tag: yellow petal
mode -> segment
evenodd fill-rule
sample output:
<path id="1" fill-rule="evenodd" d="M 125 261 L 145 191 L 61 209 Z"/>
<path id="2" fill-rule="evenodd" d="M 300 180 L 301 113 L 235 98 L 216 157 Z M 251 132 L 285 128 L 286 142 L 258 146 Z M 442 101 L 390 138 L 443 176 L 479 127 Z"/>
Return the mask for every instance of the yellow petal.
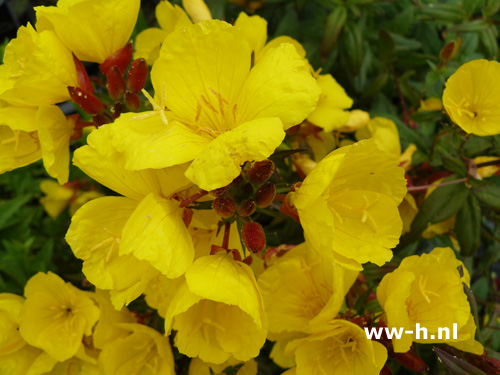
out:
<path id="1" fill-rule="evenodd" d="M 208 20 L 212 19 L 211 13 L 207 6 L 203 0 L 183 0 L 182 2 L 184 8 L 191 18 L 194 23 L 197 23 L 201 21 Z"/>
<path id="2" fill-rule="evenodd" d="M 42 155 L 38 138 L 37 133 L 29 133 L 18 130 L 13 130 L 7 126 L 0 126 L 0 173 L 2 173 L 31 164 L 41 159 Z"/>
<path id="3" fill-rule="evenodd" d="M 74 61 L 70 51 L 66 48 L 53 32 L 49 31 L 38 33 L 29 25 L 19 29 L 17 38 L 12 40 L 6 48 L 6 56 L 4 64 L 0 66 L 0 99 L 17 106 L 35 106 L 47 104 L 54 104 L 69 99 L 68 86 L 78 86 L 78 80 Z"/>
<path id="4" fill-rule="evenodd" d="M 155 12 L 157 20 L 162 30 L 169 34 L 178 28 L 183 28 L 188 26 L 192 23 L 183 9 L 177 5 L 172 4 L 166 0 L 162 0 L 157 6 Z"/>
<path id="5" fill-rule="evenodd" d="M 22 107 L 9 106 L 0 108 L 0 125 L 4 125 L 8 126 L 13 130 L 21 130 L 27 132 L 32 132 L 37 130 L 36 117 L 37 108 L 33 107 Z"/>
<path id="6" fill-rule="evenodd" d="M 46 212 L 53 218 L 57 218 L 67 206 L 69 201 L 72 197 L 74 193 L 73 189 L 68 188 L 60 185 L 54 181 L 50 180 L 45 180 L 40 183 L 40 188 L 46 196 L 41 198 L 40 201 Z"/>
<path id="7" fill-rule="evenodd" d="M 392 120 L 381 117 L 375 117 L 369 121 L 366 129 L 370 132 L 370 136 L 374 139 L 378 149 L 387 152 L 392 153 L 399 157 L 401 154 L 401 147 L 399 139 L 399 133 L 397 129 L 396 125 Z M 358 133 L 356 133 L 357 140 L 362 138 L 358 138 Z"/>
<path id="8" fill-rule="evenodd" d="M 186 124 L 197 127 L 202 131 L 209 129 L 213 131 L 223 131 L 234 127 L 237 98 L 243 84 L 249 73 L 251 52 L 249 44 L 241 31 L 222 21 L 213 20 L 201 22 L 184 29 L 174 31 L 166 39 L 160 52 L 160 56 L 153 66 L 151 77 L 156 96 L 165 95 L 165 105 L 180 119 Z"/>
<path id="9" fill-rule="evenodd" d="M 168 33 L 161 29 L 157 28 L 149 28 L 144 30 L 138 34 L 135 40 L 135 44 L 134 59 L 144 58 L 149 65 L 153 65 L 157 58 L 158 58 L 161 46 Z"/>
<path id="10" fill-rule="evenodd" d="M 351 107 L 353 102 L 351 98 L 348 97 L 344 90 L 335 80 L 330 74 L 325 75 L 320 75 L 317 79 L 317 83 L 321 89 L 321 95 L 317 106 L 311 114 L 307 117 L 308 121 L 322 128 L 327 132 L 341 128 L 348 123 L 350 117 L 349 112 L 345 111 L 347 109 Z"/>
<path id="11" fill-rule="evenodd" d="M 125 2 L 118 0 L 109 0 L 105 2 L 97 0 L 77 0 L 75 1 L 59 1 L 57 7 L 48 7 L 44 6 L 36 7 L 37 25 L 38 31 L 49 30 L 54 30 L 57 35 L 69 49 L 73 51 L 80 60 L 101 63 L 108 57 L 128 42 L 134 28 L 138 15 L 140 4 L 140 0 L 133 0 Z"/>
<path id="12" fill-rule="evenodd" d="M 163 274 L 170 278 L 175 278 L 184 274 L 193 261 L 194 257 L 194 248 L 191 237 L 182 219 L 182 209 L 180 209 L 177 201 L 173 201 L 161 199 L 152 193 L 143 199 L 125 225 L 120 250 L 120 255 L 132 254 L 137 258 L 148 262 Z"/>
<path id="13" fill-rule="evenodd" d="M 267 43 L 261 50 L 256 53 L 255 60 L 255 64 L 257 64 L 267 52 L 274 48 L 278 47 L 284 43 L 292 44 L 295 48 L 298 55 L 302 58 L 306 58 L 306 52 L 303 46 L 299 42 L 292 38 L 288 36 L 278 36 Z"/>
<path id="14" fill-rule="evenodd" d="M 100 312 L 94 302 L 87 295 L 70 284 L 65 282 L 56 275 L 49 272 L 48 274 L 38 273 L 29 280 L 25 288 L 26 300 L 21 311 L 20 332 L 24 339 L 29 343 L 44 350 L 51 356 L 59 361 L 63 361 L 75 355 L 82 344 L 83 336 L 92 334 L 92 328 L 98 319 Z"/>
<path id="15" fill-rule="evenodd" d="M 113 124 L 113 143 L 118 150 L 123 152 L 126 159 L 125 168 L 129 170 L 139 170 L 149 168 L 163 168 L 188 162 L 196 158 L 199 154 L 210 141 L 207 137 L 177 121 L 170 121 L 167 126 L 158 115 L 144 119 L 133 114 L 129 116 L 123 115 Z"/>
<path id="16" fill-rule="evenodd" d="M 281 143 L 285 135 L 281 121 L 277 118 L 261 118 L 243 124 L 221 135 L 212 141 L 199 155 L 193 162 L 186 172 L 186 177 L 199 187 L 205 190 L 213 190 L 227 185 L 240 174 L 242 164 L 247 161 L 260 161 L 268 158 Z"/>
<path id="17" fill-rule="evenodd" d="M 255 54 L 263 48 L 266 42 L 267 38 L 267 21 L 263 18 L 259 16 L 248 16 L 245 12 L 241 12 L 233 25 L 241 30 L 242 30 L 250 45 L 252 51 Z"/>
<path id="18" fill-rule="evenodd" d="M 251 71 L 238 99 L 238 118 L 240 123 L 254 119 L 270 117 L 278 117 L 283 121 L 284 130 L 300 123 L 313 111 L 319 99 L 320 89 L 309 71 L 307 62 L 297 54 L 295 47 L 289 44 L 280 44 L 277 48 L 271 49 Z"/>
<path id="19" fill-rule="evenodd" d="M 168 197 L 178 191 L 183 190 L 192 185 L 184 176 L 186 166 L 176 166 L 171 168 L 158 170 L 152 170 L 132 171 L 125 169 L 126 159 L 124 155 L 116 151 L 113 147 L 109 147 L 113 139 L 114 132 L 112 128 L 116 124 L 103 126 L 89 135 L 87 139 L 88 145 L 77 149 L 74 154 L 73 163 L 76 165 L 92 178 L 111 189 L 121 194 L 133 199 L 140 200 L 151 192 L 159 194 Z"/>
<path id="20" fill-rule="evenodd" d="M 36 117 L 37 121 L 39 138 L 41 147 L 44 166 L 50 176 L 56 178 L 61 185 L 68 181 L 69 173 L 69 147 L 70 139 L 73 134 L 74 125 L 72 121 L 66 118 L 62 111 L 56 106 L 43 106 L 39 107 Z"/>
<path id="21" fill-rule="evenodd" d="M 500 107 L 498 104 L 499 98 L 497 88 L 500 83 L 500 63 L 496 61 L 489 61 L 482 59 L 471 61 L 463 65 L 448 79 L 443 95 L 443 103 L 446 110 L 453 122 L 460 126 L 465 132 L 483 136 L 500 134 Z"/>

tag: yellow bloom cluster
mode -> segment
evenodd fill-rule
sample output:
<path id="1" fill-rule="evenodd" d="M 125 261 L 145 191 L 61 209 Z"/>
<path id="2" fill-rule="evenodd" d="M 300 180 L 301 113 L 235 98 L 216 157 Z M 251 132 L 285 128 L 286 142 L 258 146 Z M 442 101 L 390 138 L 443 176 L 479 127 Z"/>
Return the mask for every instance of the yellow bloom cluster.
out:
<path id="1" fill-rule="evenodd" d="M 8 44 L 0 74 L 0 173 L 42 160 L 48 173 L 62 185 L 69 180 L 69 142 L 83 125 L 62 113 L 57 104 L 70 98 L 100 107 L 91 113 L 96 129 L 89 134 L 84 145 L 74 152 L 73 163 L 91 178 L 117 194 L 108 197 L 96 192 L 80 195 L 70 185 L 60 186 L 48 180 L 41 184 L 43 207 L 54 218 L 69 204 L 73 216 L 66 238 L 75 256 L 83 262 L 83 273 L 96 292 L 84 292 L 51 273 L 35 275 L 26 285 L 25 298 L 8 294 L 0 295 L 0 373 L 27 375 L 68 373 L 86 375 L 166 375 L 175 373 L 170 338 L 180 353 L 192 358 L 189 371 L 193 375 L 220 373 L 230 366 L 238 366 L 238 375 L 256 375 L 256 358 L 267 339 L 275 342 L 271 356 L 289 374 L 306 375 L 335 374 L 378 375 L 389 357 L 386 345 L 366 337 L 363 329 L 368 323 L 355 317 L 344 303 L 366 262 L 382 266 L 392 258 L 392 251 L 415 215 L 416 203 L 407 193 L 405 171 L 410 169 L 414 145 L 403 152 L 395 122 L 357 110 L 347 111 L 354 103 L 331 75 L 314 72 L 300 43 L 286 36 L 267 41 L 267 21 L 241 13 L 233 25 L 213 18 L 203 1 L 184 1 L 184 9 L 162 0 L 155 9 L 159 27 L 144 30 L 136 37 L 133 56 L 151 67 L 152 95 L 143 89 L 142 113 L 104 113 L 79 60 L 99 63 L 110 85 L 125 82 L 119 65 L 137 18 L 140 1 L 59 0 L 57 7 L 37 7 L 37 25 L 20 28 L 17 38 Z M 475 327 L 461 282 L 469 283 L 467 270 L 450 249 L 435 249 L 431 254 L 406 258 L 397 270 L 385 276 L 376 292 L 389 326 L 412 329 L 417 322 L 432 329 L 454 322 L 459 324 L 459 341 L 450 345 L 480 355 L 483 347 L 473 339 Z M 251 217 L 257 208 L 272 207 L 277 187 L 269 180 L 278 174 L 270 157 L 278 150 L 306 144 L 312 156 L 292 156 L 294 168 L 304 178 L 282 197 L 281 211 L 299 221 L 306 241 L 298 245 L 266 249 L 265 231 Z M 492 135 L 488 120 L 494 111 L 455 99 L 455 79 L 451 77 L 442 102 L 453 120 L 467 131 Z M 164 319 L 164 331 L 144 324 L 125 307 L 143 295 L 148 309 Z M 407 352 L 415 339 L 409 336 L 392 344 L 396 352 Z M 139 96 L 128 77 L 125 98 Z M 354 132 L 352 140 L 339 141 L 339 133 Z M 68 87 L 82 89 L 75 99 Z M 497 65 L 479 61 L 493 71 Z"/>

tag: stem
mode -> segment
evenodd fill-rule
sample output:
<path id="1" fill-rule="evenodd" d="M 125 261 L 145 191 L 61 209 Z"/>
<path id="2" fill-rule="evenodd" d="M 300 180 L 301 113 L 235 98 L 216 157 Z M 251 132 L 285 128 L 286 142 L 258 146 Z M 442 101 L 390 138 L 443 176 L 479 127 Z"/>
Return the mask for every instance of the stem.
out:
<path id="1" fill-rule="evenodd" d="M 401 104 L 403 112 L 403 116 L 402 120 L 407 126 L 412 128 L 414 129 L 418 128 L 418 126 L 415 122 L 411 120 L 409 114 L 400 85 L 399 80 L 399 79 L 396 73 L 391 69 L 393 77 L 394 78 Z"/>
<path id="2" fill-rule="evenodd" d="M 465 182 L 469 179 L 467 178 L 463 178 L 459 179 L 445 182 L 438 184 L 433 184 L 417 186 L 409 187 L 407 188 L 408 192 L 418 192 L 427 190 L 428 188 L 437 187 L 455 184 L 458 183 Z"/>
<path id="3" fill-rule="evenodd" d="M 230 222 L 226 222 L 225 224 L 224 231 L 224 235 L 223 239 L 222 248 L 228 250 L 229 246 L 229 242 L 230 228 L 231 224 Z"/>
<path id="4" fill-rule="evenodd" d="M 180 207 L 183 208 L 187 206 L 208 193 L 207 191 L 203 190 L 200 191 L 200 192 L 196 194 L 181 202 Z"/>

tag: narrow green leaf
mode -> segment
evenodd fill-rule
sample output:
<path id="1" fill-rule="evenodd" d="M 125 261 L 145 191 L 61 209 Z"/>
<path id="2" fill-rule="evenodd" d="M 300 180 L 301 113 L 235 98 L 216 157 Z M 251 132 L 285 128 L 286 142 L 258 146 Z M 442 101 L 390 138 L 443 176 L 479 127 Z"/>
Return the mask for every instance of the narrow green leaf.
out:
<path id="1" fill-rule="evenodd" d="M 483 181 L 477 180 L 471 180 L 470 182 L 472 186 L 472 192 L 476 198 L 490 206 L 496 209 L 500 209 L 500 186 L 491 182 L 495 181 L 492 179 L 488 179 Z"/>
<path id="2" fill-rule="evenodd" d="M 410 233 L 404 236 L 401 242 L 407 244 L 419 240 L 421 234 L 429 225 L 438 223 L 447 219 L 454 215 L 463 205 L 470 190 L 465 186 L 464 182 L 454 184 L 437 187 L 422 204 L 412 224 Z M 452 176 L 443 181 L 450 181 L 457 178 Z"/>
<path id="3" fill-rule="evenodd" d="M 23 195 L 10 200 L 0 204 L 0 229 L 4 228 L 10 224 L 9 222 L 19 209 L 27 202 L 31 199 L 31 195 Z"/>
<path id="4" fill-rule="evenodd" d="M 466 256 L 474 255 L 479 248 L 481 240 L 480 232 L 481 222 L 481 208 L 478 201 L 472 193 L 469 193 L 465 203 L 457 213 L 454 231 L 460 246 L 460 251 L 461 255 Z"/>

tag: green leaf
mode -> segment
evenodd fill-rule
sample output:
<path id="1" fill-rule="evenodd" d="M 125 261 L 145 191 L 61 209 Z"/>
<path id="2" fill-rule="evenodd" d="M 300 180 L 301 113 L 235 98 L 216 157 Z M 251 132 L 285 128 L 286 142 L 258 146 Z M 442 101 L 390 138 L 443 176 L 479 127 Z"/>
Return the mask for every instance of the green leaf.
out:
<path id="1" fill-rule="evenodd" d="M 391 60 L 394 56 L 395 48 L 395 43 L 390 33 L 383 29 L 379 29 L 379 36 L 377 46 L 377 53 L 381 60 L 387 61 Z"/>
<path id="2" fill-rule="evenodd" d="M 467 176 L 467 170 L 464 162 L 463 159 L 449 155 L 443 155 L 441 156 L 443 167 L 447 170 L 456 173 L 458 176 L 463 177 Z"/>
<path id="3" fill-rule="evenodd" d="M 401 242 L 407 244 L 419 240 L 421 234 L 429 225 L 441 222 L 453 216 L 463 205 L 467 197 L 469 190 L 463 182 L 459 183 L 437 187 L 422 204 L 417 215 L 412 223 L 410 233 L 404 236 Z M 445 182 L 456 179 L 456 176 L 451 176 L 443 181 Z"/>
<path id="4" fill-rule="evenodd" d="M 482 371 L 478 368 L 458 357 L 450 354 L 443 350 L 438 348 L 434 348 L 433 350 L 439 358 L 444 364 L 451 374 L 456 375 L 487 375 Z"/>
<path id="5" fill-rule="evenodd" d="M 498 56 L 498 44 L 497 40 L 498 36 L 498 32 L 494 24 L 490 24 L 480 35 L 481 42 L 485 49 L 486 55 L 487 58 L 494 59 Z"/>
<path id="6" fill-rule="evenodd" d="M 496 209 L 500 209 L 500 185 L 493 183 L 499 179 L 490 178 L 486 180 L 471 180 L 470 182 L 472 186 L 472 192 L 476 198 L 485 203 L 491 207 Z"/>
<path id="7" fill-rule="evenodd" d="M 364 53 L 362 32 L 359 26 L 355 23 L 349 22 L 351 23 L 346 23 L 344 31 L 342 34 L 343 38 L 342 39 L 344 48 L 347 55 L 348 69 L 356 76 L 360 71 Z"/>
<path id="8" fill-rule="evenodd" d="M 1 204 L 0 205 L 0 230 L 10 225 L 10 221 L 20 208 L 31 199 L 31 195 L 22 195 Z"/>
<path id="9" fill-rule="evenodd" d="M 335 45 L 344 25 L 347 18 L 347 10 L 344 6 L 339 6 L 333 11 L 328 16 L 324 30 L 323 36 L 321 44 L 321 52 L 323 56 L 327 56 L 331 51 Z"/>
<path id="10" fill-rule="evenodd" d="M 479 248 L 481 241 L 480 231 L 481 225 L 481 209 L 478 201 L 471 192 L 469 193 L 465 203 L 457 213 L 454 231 L 460 246 L 460 251 L 461 255 L 466 256 L 474 255 Z"/>
<path id="11" fill-rule="evenodd" d="M 488 21 L 482 20 L 472 20 L 474 21 L 465 22 L 461 24 L 456 25 L 447 29 L 447 32 L 454 33 L 462 33 L 471 32 L 480 33 L 485 32 L 489 25 Z"/>
<path id="12" fill-rule="evenodd" d="M 483 15 L 484 17 L 488 17 L 492 16 L 497 13 L 497 12 L 500 8 L 500 0 L 488 0 L 486 5 L 484 9 L 483 10 Z"/>
<path id="13" fill-rule="evenodd" d="M 465 19 L 466 14 L 460 5 L 458 4 L 433 3 L 429 5 L 425 5 L 421 7 L 421 14 L 430 17 L 443 21 L 455 22 L 459 22 Z"/>

